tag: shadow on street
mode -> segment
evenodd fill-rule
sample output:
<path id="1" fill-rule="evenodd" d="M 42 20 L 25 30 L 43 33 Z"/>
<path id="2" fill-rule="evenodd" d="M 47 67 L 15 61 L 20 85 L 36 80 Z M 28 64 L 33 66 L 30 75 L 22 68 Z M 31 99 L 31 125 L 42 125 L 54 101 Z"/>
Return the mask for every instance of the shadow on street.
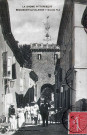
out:
<path id="1" fill-rule="evenodd" d="M 32 125 L 34 126 L 27 125 L 21 128 L 12 135 L 32 135 L 30 134 L 35 135 L 67 135 L 68 133 L 66 129 L 64 128 L 62 124 L 51 124 L 46 127 L 41 126 L 43 125 L 36 125 L 38 126 L 34 125 L 36 126 Z"/>

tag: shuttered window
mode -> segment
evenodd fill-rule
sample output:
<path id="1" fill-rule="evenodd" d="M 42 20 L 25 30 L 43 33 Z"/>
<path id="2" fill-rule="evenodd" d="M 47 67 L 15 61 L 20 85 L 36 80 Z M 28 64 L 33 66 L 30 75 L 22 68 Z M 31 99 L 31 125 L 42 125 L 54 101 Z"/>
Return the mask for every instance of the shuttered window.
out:
<path id="1" fill-rule="evenodd" d="M 12 67 L 12 79 L 16 79 L 16 64 L 13 64 Z"/>
<path id="2" fill-rule="evenodd" d="M 38 54 L 37 57 L 40 61 L 41 59 L 41 54 Z"/>
<path id="3" fill-rule="evenodd" d="M 7 52 L 5 52 L 1 55 L 3 55 L 3 77 L 6 77 L 7 75 Z"/>
<path id="4" fill-rule="evenodd" d="M 11 80 L 12 78 L 12 58 L 10 57 L 8 57 L 7 66 L 7 75 Z"/>

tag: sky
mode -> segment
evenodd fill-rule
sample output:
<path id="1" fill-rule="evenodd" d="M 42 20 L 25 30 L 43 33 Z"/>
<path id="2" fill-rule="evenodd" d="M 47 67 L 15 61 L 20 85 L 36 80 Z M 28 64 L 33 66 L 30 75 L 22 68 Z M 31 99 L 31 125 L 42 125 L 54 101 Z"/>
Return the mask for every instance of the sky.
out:
<path id="1" fill-rule="evenodd" d="M 14 36 L 15 40 L 17 40 L 19 43 L 20 44 L 40 43 L 43 43 L 47 41 L 44 41 L 45 37 L 45 24 L 47 20 L 47 16 L 49 16 L 49 19 L 48 19 L 50 26 L 49 33 L 51 37 L 51 41 L 48 42 L 53 43 L 57 43 L 58 34 L 59 26 L 61 18 L 62 11 L 64 2 L 64 0 L 8 0 L 10 16 L 11 26 L 12 32 Z M 34 11 L 31 11 L 32 10 Z"/>

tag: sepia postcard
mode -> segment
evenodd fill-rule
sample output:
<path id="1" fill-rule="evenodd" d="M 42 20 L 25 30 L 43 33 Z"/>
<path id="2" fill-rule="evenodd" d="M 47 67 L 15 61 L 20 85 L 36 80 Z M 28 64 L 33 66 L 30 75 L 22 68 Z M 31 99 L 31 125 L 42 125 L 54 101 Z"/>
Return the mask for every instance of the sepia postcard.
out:
<path id="1" fill-rule="evenodd" d="M 87 74 L 87 0 L 0 0 L 0 135 L 4 134 L 5 135 L 62 135 L 75 134 L 78 135 L 87 134 Z"/>

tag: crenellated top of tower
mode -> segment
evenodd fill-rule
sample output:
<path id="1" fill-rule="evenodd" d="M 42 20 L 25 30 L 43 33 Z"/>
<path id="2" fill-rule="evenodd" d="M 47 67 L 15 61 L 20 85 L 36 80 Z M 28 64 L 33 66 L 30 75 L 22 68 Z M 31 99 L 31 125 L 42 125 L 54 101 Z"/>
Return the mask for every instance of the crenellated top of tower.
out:
<path id="1" fill-rule="evenodd" d="M 48 44 L 38 43 L 40 44 L 37 43 L 34 43 L 30 44 L 30 45 L 33 50 L 34 48 L 37 49 L 35 48 L 41 49 L 39 48 L 46 49 L 52 49 L 57 48 L 56 44 L 51 43 L 53 44 Z"/>
<path id="2" fill-rule="evenodd" d="M 51 43 L 53 44 L 49 44 L 37 43 L 33 43 L 29 44 L 26 45 L 28 46 L 29 45 L 30 47 L 31 52 L 32 51 L 39 52 L 60 52 L 60 47 L 55 44 Z M 25 46 L 22 44 L 18 45 L 21 46 Z"/>

